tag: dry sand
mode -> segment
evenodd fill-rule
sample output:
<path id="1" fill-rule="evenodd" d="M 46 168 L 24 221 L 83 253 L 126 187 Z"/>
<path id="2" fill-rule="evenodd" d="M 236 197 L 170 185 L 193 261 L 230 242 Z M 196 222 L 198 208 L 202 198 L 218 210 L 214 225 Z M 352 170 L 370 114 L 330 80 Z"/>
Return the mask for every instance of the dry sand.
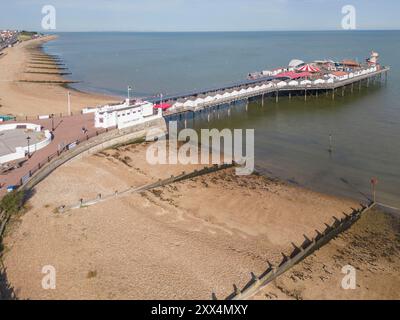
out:
<path id="1" fill-rule="evenodd" d="M 36 192 L 29 202 L 27 212 L 14 222 L 5 240 L 6 251 L 4 259 L 8 278 L 19 298 L 42 299 L 125 299 L 209 299 L 214 291 L 219 299 L 232 293 L 233 285 L 243 286 L 250 278 L 250 272 L 260 274 L 268 268 L 267 261 L 278 263 L 282 259 L 281 252 L 289 253 L 292 249 L 291 242 L 299 244 L 303 241 L 303 233 L 313 237 L 315 229 L 322 229 L 325 223 L 333 223 L 333 216 L 339 217 L 358 205 L 352 201 L 331 197 L 257 176 L 237 177 L 232 169 L 178 183 L 141 194 L 127 196 L 63 214 L 53 213 L 58 205 L 75 203 L 80 198 L 94 197 L 100 192 L 104 194 L 164 178 L 182 171 L 182 166 L 149 166 L 144 157 L 146 144 L 123 147 L 69 163 L 59 168 L 47 179 L 37 186 Z M 53 265 L 57 271 L 57 290 L 41 289 L 42 268 L 46 265 Z M 340 261 L 335 264 L 328 263 L 332 269 L 342 267 Z M 314 296 L 326 297 L 328 293 L 317 291 Z"/>
<path id="2" fill-rule="evenodd" d="M 33 116 L 45 114 L 67 113 L 67 91 L 71 91 L 71 111 L 79 111 L 85 107 L 108 103 L 117 101 L 118 98 L 91 94 L 69 89 L 61 84 L 43 83 L 34 83 L 38 81 L 67 81 L 60 75 L 54 74 L 50 75 L 45 73 L 61 73 L 65 71 L 50 68 L 56 68 L 55 62 L 50 60 L 43 55 L 40 47 L 44 42 L 53 40 L 56 36 L 49 36 L 39 39 L 26 41 L 4 50 L 4 54 L 0 58 L 0 114 L 4 115 L 9 114 L 20 116 Z M 20 82 L 22 81 L 32 81 L 30 82 Z"/>
<path id="3" fill-rule="evenodd" d="M 214 291 L 218 298 L 224 298 L 232 292 L 233 284 L 243 286 L 250 278 L 250 271 L 258 275 L 268 268 L 268 261 L 276 264 L 282 259 L 281 252 L 291 253 L 292 243 L 301 244 L 304 235 L 313 236 L 316 229 L 324 229 L 324 223 L 330 223 L 359 204 L 350 200 L 332 197 L 257 176 L 239 177 L 229 170 L 178 183 L 149 192 L 127 196 L 63 214 L 55 213 L 54 209 L 60 205 L 76 203 L 80 198 L 94 198 L 99 193 L 106 194 L 155 181 L 175 174 L 201 168 L 197 166 L 150 166 L 145 159 L 145 143 L 109 150 L 81 160 L 75 160 L 61 167 L 36 187 L 24 214 L 14 218 L 7 231 L 4 260 L 8 279 L 20 299 L 191 299 L 209 299 Z M 387 298 L 399 298 L 399 221 L 380 213 L 369 213 L 351 229 L 255 295 L 256 299 Z M 0 60 L 0 114 L 31 115 L 66 112 L 66 89 L 60 85 L 23 82 L 18 80 L 39 81 L 62 81 L 61 76 L 28 73 L 33 57 L 41 56 L 38 46 L 49 38 L 22 43 L 7 50 Z M 345 291 L 340 288 L 341 268 L 349 263 L 358 269 L 358 288 L 354 291 Z M 73 91 L 73 110 L 110 101 L 109 97 L 95 96 Z M 43 275 L 41 271 L 44 265 L 53 265 L 57 271 L 57 290 L 42 290 L 41 283 Z M 36 69 L 45 72 L 51 69 Z"/>

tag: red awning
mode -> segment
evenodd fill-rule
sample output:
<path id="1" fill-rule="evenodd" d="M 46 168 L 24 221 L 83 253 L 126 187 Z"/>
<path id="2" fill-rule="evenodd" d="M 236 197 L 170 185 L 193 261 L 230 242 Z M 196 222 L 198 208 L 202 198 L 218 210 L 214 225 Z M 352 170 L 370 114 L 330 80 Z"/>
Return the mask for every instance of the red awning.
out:
<path id="1" fill-rule="evenodd" d="M 153 106 L 154 109 L 158 109 L 162 108 L 160 109 L 165 110 L 171 107 L 171 105 L 167 103 L 163 103 L 161 104 L 157 104 Z"/>
<path id="2" fill-rule="evenodd" d="M 275 76 L 278 77 L 287 77 L 291 79 L 296 79 L 310 77 L 311 75 L 311 73 L 307 72 L 295 73 L 297 72 L 284 72 L 279 74 Z"/>
<path id="3" fill-rule="evenodd" d="M 298 71 L 305 72 L 310 72 L 314 73 L 316 72 L 320 72 L 320 69 L 317 67 L 313 66 L 309 64 L 308 64 L 306 65 L 305 65 L 297 69 Z"/>

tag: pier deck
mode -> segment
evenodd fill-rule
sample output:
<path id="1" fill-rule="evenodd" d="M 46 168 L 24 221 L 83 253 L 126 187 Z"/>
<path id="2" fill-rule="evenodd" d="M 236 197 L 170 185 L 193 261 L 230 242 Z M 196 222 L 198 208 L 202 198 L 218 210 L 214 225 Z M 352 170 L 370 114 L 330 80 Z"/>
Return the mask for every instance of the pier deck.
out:
<path id="1" fill-rule="evenodd" d="M 189 112 L 196 112 L 205 109 L 221 105 L 228 104 L 238 101 L 247 100 L 251 98 L 261 97 L 264 98 L 264 96 L 273 95 L 276 99 L 278 101 L 280 94 L 292 96 L 292 94 L 303 95 L 307 99 L 308 92 L 316 92 L 331 93 L 334 100 L 336 91 L 342 87 L 342 95 L 344 95 L 344 91 L 346 87 L 351 86 L 351 90 L 354 91 L 354 85 L 359 84 L 360 89 L 363 81 L 366 81 L 366 86 L 369 86 L 370 82 L 381 81 L 384 74 L 386 77 L 391 67 L 382 67 L 381 69 L 367 74 L 356 76 L 352 78 L 344 80 L 336 81 L 332 83 L 297 85 L 293 86 L 288 85 L 286 86 L 280 87 L 275 84 L 271 87 L 227 98 L 201 103 L 194 107 L 192 106 L 181 107 L 165 112 L 166 116 Z M 215 88 L 208 90 L 202 90 L 186 94 L 167 97 L 164 100 L 172 104 L 179 99 L 186 99 L 195 98 L 200 95 L 208 95 L 219 91 L 223 91 L 235 89 L 239 89 L 245 86 L 252 85 L 260 85 L 271 82 L 277 78 L 272 77 L 260 78 L 262 79 L 243 81 L 243 82 L 221 88 Z"/>

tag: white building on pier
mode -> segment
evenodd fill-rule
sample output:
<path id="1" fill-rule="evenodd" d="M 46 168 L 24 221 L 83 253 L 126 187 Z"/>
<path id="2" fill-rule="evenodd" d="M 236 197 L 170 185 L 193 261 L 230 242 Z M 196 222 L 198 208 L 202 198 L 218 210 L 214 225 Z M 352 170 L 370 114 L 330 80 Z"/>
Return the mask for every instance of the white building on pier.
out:
<path id="1" fill-rule="evenodd" d="M 125 103 L 113 105 L 107 105 L 96 109 L 95 114 L 95 128 L 107 128 L 116 127 L 121 129 L 139 124 L 162 117 L 162 110 L 155 111 L 154 104 L 146 101 L 134 100 L 130 100 L 126 99 Z"/>

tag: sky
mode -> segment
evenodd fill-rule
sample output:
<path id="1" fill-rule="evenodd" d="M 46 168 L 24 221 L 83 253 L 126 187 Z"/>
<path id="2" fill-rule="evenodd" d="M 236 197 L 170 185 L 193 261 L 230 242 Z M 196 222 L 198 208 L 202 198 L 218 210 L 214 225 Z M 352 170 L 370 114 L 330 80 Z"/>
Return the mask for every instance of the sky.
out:
<path id="1" fill-rule="evenodd" d="M 400 20 L 398 16 L 400 9 L 400 0 L 242 0 L 64 0 L 0 0 L 0 29 L 11 29 L 43 31 L 41 24 L 44 15 L 41 11 L 44 5 L 52 5 L 56 10 L 56 32 L 69 31 L 258 31 L 281 30 L 338 30 L 342 29 L 341 23 L 344 16 L 341 9 L 346 5 L 352 5 L 356 10 L 356 28 L 369 30 L 384 29 L 400 29 Z"/>

